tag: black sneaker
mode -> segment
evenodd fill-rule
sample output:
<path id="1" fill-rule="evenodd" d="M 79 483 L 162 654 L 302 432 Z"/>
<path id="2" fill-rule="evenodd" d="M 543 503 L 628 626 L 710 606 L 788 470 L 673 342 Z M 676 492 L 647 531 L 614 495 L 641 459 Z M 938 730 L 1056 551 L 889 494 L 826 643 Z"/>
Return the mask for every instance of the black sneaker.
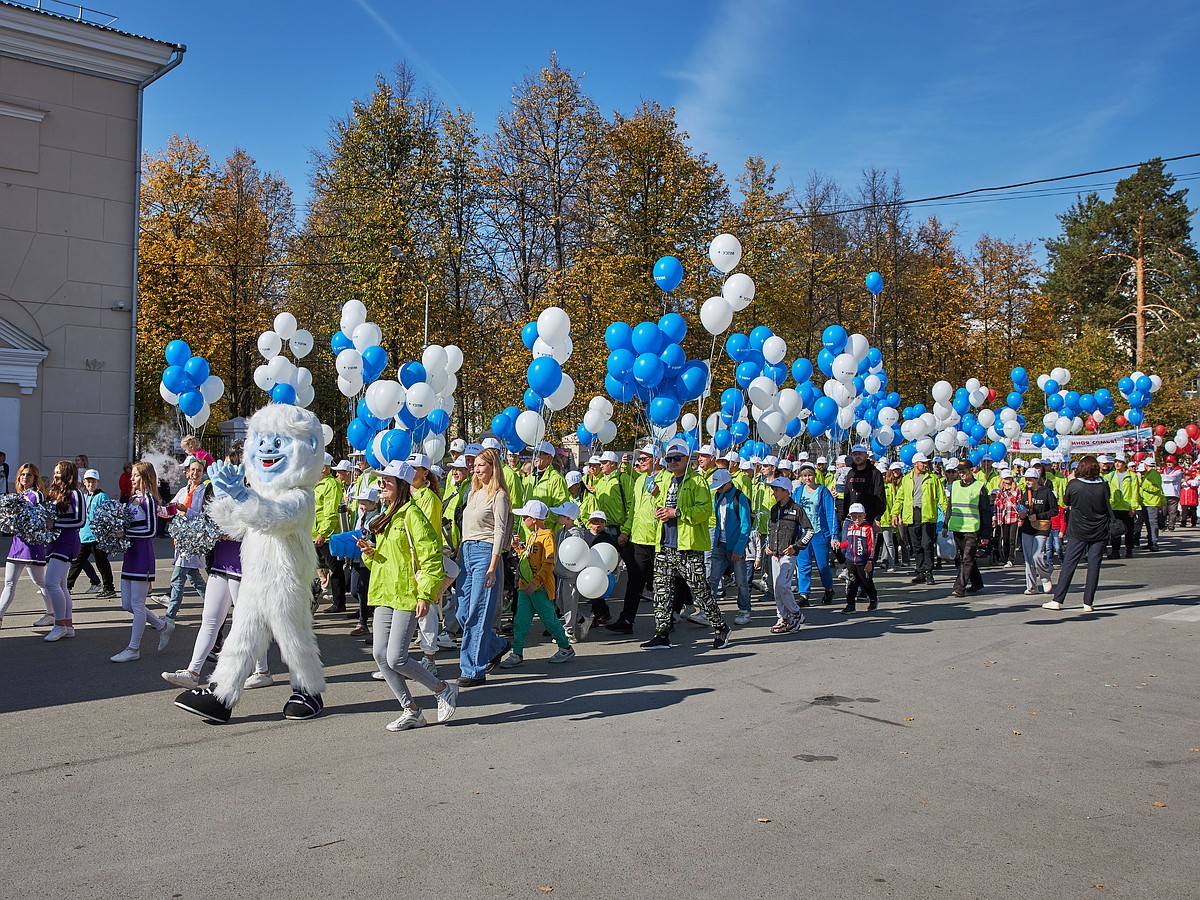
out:
<path id="1" fill-rule="evenodd" d="M 632 634 L 633 630 L 633 625 L 622 620 L 618 619 L 605 625 L 606 630 L 624 635 Z"/>
<path id="2" fill-rule="evenodd" d="M 715 632 L 714 638 L 713 649 L 717 650 L 727 648 L 730 644 L 730 628 L 727 626 Z"/>
<path id="3" fill-rule="evenodd" d="M 115 590 L 111 588 L 108 588 L 101 591 L 96 595 L 98 599 L 108 599 L 116 597 L 117 595 Z"/>
<path id="4" fill-rule="evenodd" d="M 284 712 L 284 718 L 292 720 L 304 720 L 316 717 L 323 710 L 323 702 L 320 694 L 311 694 L 301 691 L 294 691 L 285 705 Z"/>
<path id="5" fill-rule="evenodd" d="M 457 687 L 474 687 L 482 685 L 486 683 L 486 677 L 473 677 L 460 676 L 456 681 Z"/>
<path id="6" fill-rule="evenodd" d="M 910 579 L 910 584 L 921 584 L 927 582 L 927 578 L 924 574 L 919 574 Z"/>
<path id="7" fill-rule="evenodd" d="M 232 709 L 217 699 L 210 688 L 188 690 L 178 695 L 174 702 L 177 707 L 198 716 L 211 723 L 220 724 L 226 723 L 230 720 Z"/>
<path id="8" fill-rule="evenodd" d="M 934 577 L 931 575 L 927 575 L 925 578 L 925 583 L 928 585 L 935 585 L 936 583 Z"/>
<path id="9" fill-rule="evenodd" d="M 500 652 L 490 659 L 486 667 L 486 672 L 492 672 L 498 667 L 501 661 L 511 648 L 511 643 L 505 639 L 504 645 Z"/>
<path id="10" fill-rule="evenodd" d="M 810 607 L 810 601 L 807 595 L 802 595 L 799 600 L 797 605 L 801 608 L 805 608 Z"/>
<path id="11" fill-rule="evenodd" d="M 656 633 L 650 640 L 645 642 L 640 645 L 642 649 L 652 650 L 663 649 L 671 649 L 672 645 L 668 634 L 664 633 Z"/>
<path id="12" fill-rule="evenodd" d="M 843 615 L 849 615 L 857 611 L 854 605 L 848 605 L 838 612 Z"/>
<path id="13" fill-rule="evenodd" d="M 871 601 L 867 607 L 868 611 L 873 611 L 877 609 L 878 605 L 878 601 Z"/>
<path id="14" fill-rule="evenodd" d="M 829 589 L 824 591 L 822 602 L 822 604 L 831 604 L 834 600 L 834 593 L 832 589 Z"/>

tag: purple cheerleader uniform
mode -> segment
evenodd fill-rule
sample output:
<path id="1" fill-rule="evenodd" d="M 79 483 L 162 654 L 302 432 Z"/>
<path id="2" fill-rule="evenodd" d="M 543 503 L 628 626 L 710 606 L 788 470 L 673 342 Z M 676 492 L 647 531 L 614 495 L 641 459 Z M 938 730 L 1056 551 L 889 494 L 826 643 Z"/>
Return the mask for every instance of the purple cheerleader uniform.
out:
<path id="1" fill-rule="evenodd" d="M 130 541 L 130 548 L 125 551 L 122 566 L 122 580 L 145 582 L 154 582 L 156 566 L 153 542 L 157 521 L 157 504 L 151 497 L 141 496 L 132 498 L 127 507 L 132 521 L 125 531 L 125 535 Z"/>
<path id="2" fill-rule="evenodd" d="M 81 491 L 76 489 L 71 492 L 68 498 L 68 512 L 58 514 L 55 526 L 60 532 L 59 537 L 50 544 L 47 550 L 47 558 L 71 562 L 79 556 L 81 548 L 79 529 L 84 523 L 84 514 L 85 508 Z"/>
<path id="3" fill-rule="evenodd" d="M 208 568 L 210 575 L 215 574 L 222 575 L 231 580 L 241 582 L 241 562 L 240 558 L 241 542 L 223 538 L 218 541 L 213 550 L 211 564 Z"/>
<path id="4" fill-rule="evenodd" d="M 7 561 L 23 565 L 34 566 L 45 566 L 47 557 L 47 546 L 43 544 L 28 545 L 19 535 L 13 534 Z M 31 505 L 43 501 L 44 497 L 39 491 L 26 491 L 21 494 Z"/>

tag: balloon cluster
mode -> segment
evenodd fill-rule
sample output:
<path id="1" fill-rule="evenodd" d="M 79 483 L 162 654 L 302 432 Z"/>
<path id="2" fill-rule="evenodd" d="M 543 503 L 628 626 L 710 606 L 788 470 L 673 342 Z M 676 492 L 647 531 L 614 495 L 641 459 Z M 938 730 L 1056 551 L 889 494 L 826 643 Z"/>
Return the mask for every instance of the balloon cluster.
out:
<path id="1" fill-rule="evenodd" d="M 767 445 L 779 444 L 799 434 L 803 426 L 800 417 L 805 404 L 796 390 L 783 387 L 789 375 L 789 368 L 784 361 L 787 351 L 786 342 L 765 326 L 758 326 L 748 334 L 734 333 L 725 341 L 725 351 L 735 365 L 734 378 L 739 387 L 728 388 L 721 394 L 719 411 L 710 415 L 704 424 L 715 447 L 720 450 L 741 446 L 750 437 L 750 422 L 752 417 L 760 436 Z M 751 402 L 748 410 L 746 403 L 746 395 Z"/>
<path id="2" fill-rule="evenodd" d="M 173 340 L 167 344 L 164 355 L 168 364 L 163 373 L 160 385 L 160 394 L 167 403 L 178 408 L 190 426 L 199 428 L 209 420 L 211 406 L 224 395 L 225 385 L 218 376 L 211 374 L 209 363 L 204 358 L 192 355 L 189 345 L 181 340 Z"/>
<path id="3" fill-rule="evenodd" d="M 1173 440 L 1166 440 L 1162 448 L 1169 454 L 1182 453 L 1194 453 L 1200 446 L 1200 425 L 1193 423 L 1177 430 Z M 1162 434 L 1165 435 L 1167 429 L 1163 428 Z"/>
<path id="4" fill-rule="evenodd" d="M 708 298 L 702 305 L 700 311 L 701 322 L 706 331 L 715 337 L 725 332 L 732 323 L 733 315 L 749 306 L 755 295 L 754 281 L 744 273 L 730 274 L 740 263 L 742 256 L 742 248 L 737 238 L 729 234 L 721 234 L 714 238 L 709 247 L 709 257 L 714 267 L 724 274 L 729 276 L 723 283 L 720 295 Z"/>
<path id="5" fill-rule="evenodd" d="M 583 422 L 577 427 L 576 435 L 582 446 L 590 446 L 597 441 L 602 445 L 610 443 L 617 437 L 617 426 L 612 420 L 614 409 L 613 405 L 607 398 L 596 396 L 590 400 L 588 409 L 583 418 Z"/>
<path id="6" fill-rule="evenodd" d="M 590 599 L 598 599 L 607 595 L 612 589 L 615 583 L 615 571 L 620 560 L 616 545 L 599 543 L 591 547 L 580 537 L 572 536 L 564 539 L 558 549 L 558 559 L 564 567 L 577 574 L 576 589 L 583 597 Z"/>
<path id="7" fill-rule="evenodd" d="M 813 437 L 827 435 L 833 441 L 844 441 L 853 430 L 860 440 L 871 440 L 874 453 L 881 454 L 904 439 L 894 430 L 900 416 L 897 410 L 901 401 L 899 393 L 887 390 L 889 379 L 884 367 L 882 352 L 872 346 L 863 334 L 848 334 L 844 327 L 835 324 L 827 327 L 822 334 L 822 349 L 818 352 L 817 367 L 827 378 L 818 392 L 809 381 L 801 381 L 801 375 L 811 379 L 812 367 L 803 359 L 793 364 L 793 375 L 799 383 L 798 391 L 806 406 L 811 406 L 812 414 L 807 420 L 806 430 Z"/>
<path id="8" fill-rule="evenodd" d="M 550 307 L 540 313 L 537 320 L 526 324 L 521 331 L 522 343 L 532 352 L 533 358 L 527 369 L 527 388 L 524 393 L 524 411 L 510 407 L 492 419 L 492 430 L 514 453 L 542 441 L 546 433 L 548 414 L 567 407 L 574 400 L 575 386 L 572 377 L 564 373 L 562 367 L 574 350 L 570 334 L 571 325 L 569 315 L 559 307 Z"/>
<path id="9" fill-rule="evenodd" d="M 899 456 L 907 465 L 918 451 L 930 456 L 937 453 L 954 455 L 961 448 L 976 449 L 990 437 L 997 444 L 1005 434 L 1004 428 L 1018 436 L 1025 421 L 1012 408 L 1007 407 L 998 414 L 990 409 L 979 409 L 986 403 L 996 398 L 996 392 L 983 385 L 974 377 L 957 389 L 946 380 L 940 380 L 931 387 L 932 410 L 922 403 L 904 409 L 899 431 L 900 439 L 910 442 L 899 447 Z M 992 445 L 985 445 L 972 459 L 976 463 L 988 452 L 1002 459 L 1008 448 L 1000 442 L 999 451 L 992 449 Z"/>
<path id="10" fill-rule="evenodd" d="M 361 301 L 353 299 L 343 303 L 340 320 L 340 329 L 331 338 L 331 348 L 334 355 L 339 390 L 347 399 L 355 399 L 363 392 L 364 386 L 374 382 L 388 365 L 388 355 L 381 345 L 383 331 L 376 323 L 367 321 L 367 309 Z"/>
<path id="11" fill-rule="evenodd" d="M 253 376 L 256 385 L 270 396 L 273 402 L 308 407 L 313 401 L 315 393 L 312 383 L 312 374 L 306 367 L 298 366 L 281 354 L 285 343 L 296 360 L 302 359 L 310 353 L 315 345 L 310 331 L 299 329 L 295 315 L 284 311 L 275 317 L 272 328 L 261 333 L 257 340 L 257 349 L 266 362 L 257 367 Z"/>
<path id="12" fill-rule="evenodd" d="M 1145 421 L 1145 409 L 1162 385 L 1161 378 L 1156 375 L 1148 375 L 1135 371 L 1131 375 L 1119 379 L 1117 387 L 1122 397 L 1128 402 L 1129 406 L 1122 415 L 1117 417 L 1118 424 L 1127 423 L 1135 427 L 1141 426 Z"/>

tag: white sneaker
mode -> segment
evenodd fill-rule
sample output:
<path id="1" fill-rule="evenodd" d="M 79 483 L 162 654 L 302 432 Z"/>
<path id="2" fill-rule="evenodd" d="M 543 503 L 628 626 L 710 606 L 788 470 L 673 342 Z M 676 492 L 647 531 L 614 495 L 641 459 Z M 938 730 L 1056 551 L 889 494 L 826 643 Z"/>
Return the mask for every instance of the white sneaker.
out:
<path id="1" fill-rule="evenodd" d="M 428 657 L 422 656 L 419 661 L 421 666 L 435 678 L 439 677 L 437 667 L 433 660 L 429 659 Z"/>
<path id="2" fill-rule="evenodd" d="M 435 695 L 438 706 L 437 722 L 442 723 L 447 721 L 455 714 L 459 690 L 456 684 L 447 681 L 443 691 Z"/>
<path id="3" fill-rule="evenodd" d="M 401 716 L 386 726 L 386 729 L 391 732 L 396 732 L 425 726 L 426 722 L 421 711 L 417 710 L 405 709 Z"/>
<path id="4" fill-rule="evenodd" d="M 741 610 L 734 620 L 735 624 L 743 626 L 749 624 L 751 620 L 751 613 L 747 610 Z"/>
<path id="5" fill-rule="evenodd" d="M 523 656 L 511 651 L 499 664 L 499 667 L 507 669 L 515 668 L 523 664 Z"/>
<path id="6" fill-rule="evenodd" d="M 1053 583 L 1048 579 L 1043 580 L 1041 585 L 1044 593 L 1051 593 L 1053 589 Z"/>
<path id="7" fill-rule="evenodd" d="M 110 658 L 110 661 L 116 663 L 122 663 L 139 660 L 140 658 L 140 651 L 128 647 Z"/>
<path id="8" fill-rule="evenodd" d="M 45 614 L 33 623 L 32 627 L 42 627 L 54 625 L 55 620 L 53 614 Z"/>
<path id="9" fill-rule="evenodd" d="M 73 627 L 69 626 L 54 625 L 52 629 L 46 634 L 43 640 L 47 642 L 55 642 L 64 638 L 75 638 L 75 631 Z"/>
<path id="10" fill-rule="evenodd" d="M 1042 603 L 1042 608 L 1050 610 L 1058 611 L 1063 609 L 1062 603 L 1052 600 Z"/>
<path id="11" fill-rule="evenodd" d="M 160 629 L 158 643 L 158 651 L 160 652 L 166 649 L 176 626 L 174 621 L 169 618 L 165 618 L 163 627 Z"/>
<path id="12" fill-rule="evenodd" d="M 692 612 L 685 617 L 688 621 L 698 625 L 707 626 L 712 625 L 706 615 L 699 609 L 693 608 Z"/>
<path id="13" fill-rule="evenodd" d="M 181 688 L 188 689 L 198 689 L 200 686 L 198 677 L 186 669 L 173 672 L 165 672 L 161 673 L 161 677 L 168 683 Z"/>
<path id="14" fill-rule="evenodd" d="M 459 646 L 448 632 L 442 630 L 437 637 L 436 643 L 439 648 L 446 649 L 458 649 Z"/>
<path id="15" fill-rule="evenodd" d="M 1005 563 L 1005 568 L 1013 568 L 1014 566 L 1014 562 L 1010 560 Z"/>
<path id="16" fill-rule="evenodd" d="M 576 657 L 576 651 L 569 646 L 568 647 L 559 649 L 548 661 L 548 663 L 555 664 L 565 663 Z"/>
<path id="17" fill-rule="evenodd" d="M 1085 604 L 1083 606 L 1083 611 L 1089 613 L 1094 611 L 1094 606 Z"/>
<path id="18" fill-rule="evenodd" d="M 254 672 L 245 681 L 243 685 L 244 689 L 255 689 L 273 685 L 273 676 L 269 673 L 264 673 Z"/>
<path id="19" fill-rule="evenodd" d="M 578 632 L 579 640 L 581 641 L 585 640 L 592 626 L 592 621 L 590 616 L 584 616 L 580 621 L 578 627 Z"/>
<path id="20" fill-rule="evenodd" d="M 382 671 L 376 671 L 371 674 L 372 679 L 379 681 L 384 681 L 385 677 Z"/>

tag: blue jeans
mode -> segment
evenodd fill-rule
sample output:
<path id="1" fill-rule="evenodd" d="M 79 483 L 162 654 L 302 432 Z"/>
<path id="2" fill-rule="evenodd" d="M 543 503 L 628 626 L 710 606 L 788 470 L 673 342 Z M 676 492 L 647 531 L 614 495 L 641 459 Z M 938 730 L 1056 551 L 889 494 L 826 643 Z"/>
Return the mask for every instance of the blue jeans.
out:
<path id="1" fill-rule="evenodd" d="M 727 546 L 723 544 L 718 544 L 713 547 L 709 554 L 709 578 L 710 588 L 714 595 L 718 593 L 722 579 L 727 571 L 732 570 L 737 588 L 739 609 L 749 611 L 751 607 L 750 600 L 750 588 L 748 574 L 744 560 L 736 563 L 731 561 Z"/>
<path id="2" fill-rule="evenodd" d="M 495 633 L 494 628 L 503 574 L 499 562 L 495 574 L 495 583 L 485 590 L 484 583 L 493 553 L 493 543 L 480 541 L 466 541 L 462 543 L 460 561 L 464 575 L 463 593 L 459 596 L 456 614 L 462 629 L 462 639 L 460 655 L 460 673 L 465 678 L 485 678 L 487 663 L 505 648 L 506 642 Z"/>
<path id="3" fill-rule="evenodd" d="M 815 560 L 822 585 L 825 590 L 833 590 L 833 578 L 829 563 L 831 535 L 818 531 L 813 537 L 806 548 L 800 549 L 797 555 L 797 582 L 798 592 L 801 596 L 808 597 L 812 587 L 811 572 L 812 562 Z"/>
<path id="4" fill-rule="evenodd" d="M 1064 554 L 1063 533 L 1053 528 L 1048 533 L 1046 548 L 1046 557 L 1048 562 L 1052 564 L 1056 556 L 1060 562 L 1064 559 Z"/>
<path id="5" fill-rule="evenodd" d="M 166 617 L 174 621 L 182 603 L 185 581 L 190 580 L 195 590 L 203 597 L 206 590 L 206 584 L 198 568 L 186 568 L 176 565 L 173 569 L 170 584 L 171 588 Z"/>

